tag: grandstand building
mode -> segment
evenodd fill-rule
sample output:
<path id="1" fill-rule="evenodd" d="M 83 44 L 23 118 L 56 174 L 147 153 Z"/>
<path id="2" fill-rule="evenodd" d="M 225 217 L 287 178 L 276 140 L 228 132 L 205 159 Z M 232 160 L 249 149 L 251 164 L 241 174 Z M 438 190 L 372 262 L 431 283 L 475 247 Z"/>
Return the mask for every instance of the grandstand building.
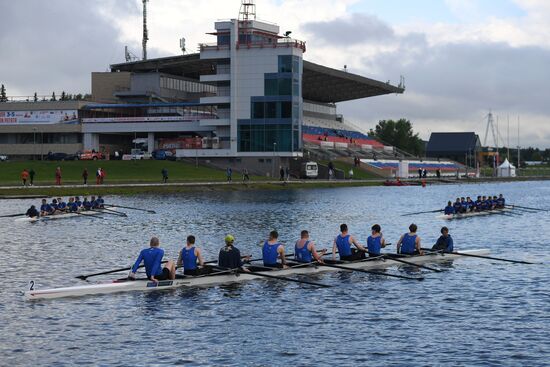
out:
<path id="1" fill-rule="evenodd" d="M 392 147 L 386 147 L 344 120 L 337 110 L 336 104 L 345 101 L 403 92 L 404 88 L 303 60 L 307 43 L 281 34 L 277 25 L 257 20 L 245 14 L 242 18 L 216 22 L 210 35 L 216 42 L 200 44 L 198 53 L 114 64 L 109 72 L 95 72 L 91 73 L 92 101 L 25 102 L 0 103 L 0 154 L 15 156 L 36 156 L 51 152 L 74 153 L 79 150 L 114 151 L 127 152 L 136 145 L 136 140 L 147 141 L 146 150 L 165 149 L 173 150 L 177 157 L 226 162 L 245 162 L 250 167 L 260 163 L 271 164 L 275 159 L 283 163 L 303 155 L 304 150 L 333 152 L 328 158 L 338 156 L 338 150 L 345 150 L 348 157 L 354 153 L 379 152 L 379 157 L 395 154 Z"/>

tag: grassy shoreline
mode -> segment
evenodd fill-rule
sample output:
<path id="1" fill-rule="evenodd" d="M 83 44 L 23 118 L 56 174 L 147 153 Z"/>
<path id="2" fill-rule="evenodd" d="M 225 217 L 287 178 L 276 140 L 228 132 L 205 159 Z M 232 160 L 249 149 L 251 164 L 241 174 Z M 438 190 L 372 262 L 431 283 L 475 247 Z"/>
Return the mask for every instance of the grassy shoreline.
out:
<path id="1" fill-rule="evenodd" d="M 307 182 L 299 181 L 292 181 L 284 183 L 280 182 L 249 182 L 245 183 L 239 182 L 230 183 L 220 182 L 216 183 L 212 182 L 208 183 L 187 183 L 164 185 L 156 185 L 138 184 L 134 185 L 98 186 L 94 185 L 86 186 L 80 186 L 41 187 L 37 186 L 30 188 L 0 188 L 0 199 L 4 198 L 23 197 L 37 197 L 42 196 L 46 197 L 78 195 L 124 195 L 147 194 L 167 194 L 189 192 L 234 191 L 283 190 L 305 188 L 328 188 L 347 187 L 370 186 L 380 186 L 382 182 L 376 181 L 351 181 L 335 181 L 331 182 L 323 181 L 311 181 Z"/>

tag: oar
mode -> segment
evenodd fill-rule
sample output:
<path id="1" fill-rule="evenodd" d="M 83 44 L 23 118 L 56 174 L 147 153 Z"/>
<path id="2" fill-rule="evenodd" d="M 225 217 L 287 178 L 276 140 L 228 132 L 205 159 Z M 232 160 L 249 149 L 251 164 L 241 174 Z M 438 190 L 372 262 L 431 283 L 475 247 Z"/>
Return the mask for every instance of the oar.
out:
<path id="1" fill-rule="evenodd" d="M 127 217 L 127 214 L 125 213 L 121 213 L 116 211 L 110 210 L 106 208 L 102 208 L 101 210 L 93 209 L 88 210 L 90 211 L 105 214 L 114 215 L 116 216 Z"/>
<path id="2" fill-rule="evenodd" d="M 103 272 L 95 273 L 84 275 L 80 275 L 74 278 L 85 280 L 86 280 L 86 278 L 100 275 L 104 275 L 118 272 L 127 271 L 133 268 L 131 267 L 128 267 L 124 268 L 116 269 L 112 270 Z M 217 263 L 217 260 L 210 260 L 212 261 L 205 262 L 205 264 Z M 164 260 L 160 263 L 165 263 L 169 260 Z M 144 265 L 140 265 L 139 268 L 145 267 L 144 266 Z M 241 256 L 241 258 L 244 258 L 248 256 L 246 256 Z"/>
<path id="3" fill-rule="evenodd" d="M 0 216 L 0 218 L 7 218 L 20 216 L 24 216 L 27 214 L 25 213 L 22 213 L 18 214 L 14 214 L 4 215 Z"/>
<path id="4" fill-rule="evenodd" d="M 424 265 L 418 264 L 403 260 L 399 259 L 397 254 L 376 254 L 372 253 L 367 250 L 358 250 L 366 253 L 370 255 L 378 256 L 382 256 L 385 258 L 389 259 L 402 263 L 432 271 L 437 272 L 442 272 L 442 270 Z M 390 246 L 393 244 L 389 243 L 388 243 L 384 246 L 386 247 Z"/>
<path id="5" fill-rule="evenodd" d="M 416 280 L 421 281 L 425 279 L 422 277 L 410 277 L 399 275 L 387 273 L 384 273 L 372 271 L 361 269 L 350 268 L 345 266 L 340 265 L 323 263 L 319 263 L 319 266 L 324 266 L 339 269 L 345 270 L 354 271 L 371 274 L 374 275 L 379 275 L 392 277 L 410 280 Z"/>
<path id="6" fill-rule="evenodd" d="M 407 216 L 419 214 L 431 213 L 442 212 L 445 210 L 441 209 L 437 209 L 439 210 L 426 211 L 411 213 L 402 214 L 401 216 Z"/>
<path id="7" fill-rule="evenodd" d="M 132 269 L 132 267 L 124 267 L 126 268 L 121 268 L 107 271 L 83 275 L 76 276 L 75 278 L 83 280 L 85 280 L 89 277 L 90 277 L 109 274 L 118 272 L 127 271 Z M 160 263 L 165 263 L 169 260 L 164 260 Z M 145 266 L 144 265 L 141 265 L 137 268 L 141 268 Z"/>
<path id="8" fill-rule="evenodd" d="M 76 211 L 74 212 L 68 212 L 69 215 L 71 213 L 76 214 L 82 216 L 88 217 L 92 217 L 104 219 L 104 218 L 98 215 L 94 214 L 83 214 L 83 212 Z M 47 215 L 49 216 L 45 216 L 45 218 L 51 217 L 51 215 Z M 65 214 L 61 214 L 59 215 L 63 215 Z"/>
<path id="9" fill-rule="evenodd" d="M 534 208 L 530 207 L 521 206 L 513 204 L 509 205 L 515 208 L 529 209 L 530 210 L 541 211 L 550 212 L 550 210 L 538 208 Z"/>
<path id="10" fill-rule="evenodd" d="M 505 259 L 488 256 L 464 253 L 456 252 L 452 252 L 448 253 L 442 253 L 442 255 L 447 254 L 451 254 L 469 257 L 483 258 L 486 259 L 500 261 L 513 263 L 526 264 L 536 264 L 536 263 L 518 260 Z M 422 249 L 425 250 L 430 251 L 430 249 Z"/>
<path id="11" fill-rule="evenodd" d="M 314 286 L 328 288 L 332 287 L 332 286 L 325 284 L 308 281 L 291 278 L 283 276 L 279 276 L 273 275 L 257 272 L 247 272 L 239 269 L 235 269 L 236 273 L 246 274 L 273 279 L 298 283 L 311 285 Z M 223 270 L 232 270 L 224 267 L 212 266 L 216 268 Z M 265 268 L 269 271 L 276 271 L 271 268 Z"/>
<path id="12" fill-rule="evenodd" d="M 442 270 L 424 265 L 418 264 L 411 262 L 403 260 L 402 259 L 392 255 L 385 255 L 385 257 L 391 260 L 409 265 L 428 270 L 436 272 L 442 272 Z"/>
<path id="13" fill-rule="evenodd" d="M 103 204 L 106 206 L 128 209 L 132 210 L 143 211 L 152 214 L 156 214 L 156 211 L 152 210 L 143 209 L 139 208 L 125 206 L 110 204 Z"/>

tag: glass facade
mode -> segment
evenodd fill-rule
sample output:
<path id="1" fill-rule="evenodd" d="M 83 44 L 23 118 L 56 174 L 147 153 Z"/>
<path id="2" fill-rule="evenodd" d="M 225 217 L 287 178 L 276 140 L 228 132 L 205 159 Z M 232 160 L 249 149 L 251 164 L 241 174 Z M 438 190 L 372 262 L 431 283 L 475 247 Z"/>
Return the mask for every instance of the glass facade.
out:
<path id="1" fill-rule="evenodd" d="M 253 97 L 251 101 L 251 119 L 238 120 L 238 151 L 243 152 L 289 152 L 300 150 L 300 108 L 301 60 L 298 56 L 282 55 L 278 58 L 278 72 L 265 74 L 264 78 L 264 96 Z"/>

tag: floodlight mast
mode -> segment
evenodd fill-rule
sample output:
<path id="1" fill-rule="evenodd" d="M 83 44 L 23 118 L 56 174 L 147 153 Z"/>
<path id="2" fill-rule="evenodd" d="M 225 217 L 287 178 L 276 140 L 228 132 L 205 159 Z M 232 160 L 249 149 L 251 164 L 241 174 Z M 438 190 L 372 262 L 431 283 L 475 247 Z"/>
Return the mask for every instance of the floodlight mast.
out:
<path id="1" fill-rule="evenodd" d="M 147 60 L 147 42 L 149 38 L 148 39 L 147 20 L 147 5 L 146 5 L 149 0 L 143 0 L 143 29 L 142 50 L 142 58 L 143 60 Z"/>

